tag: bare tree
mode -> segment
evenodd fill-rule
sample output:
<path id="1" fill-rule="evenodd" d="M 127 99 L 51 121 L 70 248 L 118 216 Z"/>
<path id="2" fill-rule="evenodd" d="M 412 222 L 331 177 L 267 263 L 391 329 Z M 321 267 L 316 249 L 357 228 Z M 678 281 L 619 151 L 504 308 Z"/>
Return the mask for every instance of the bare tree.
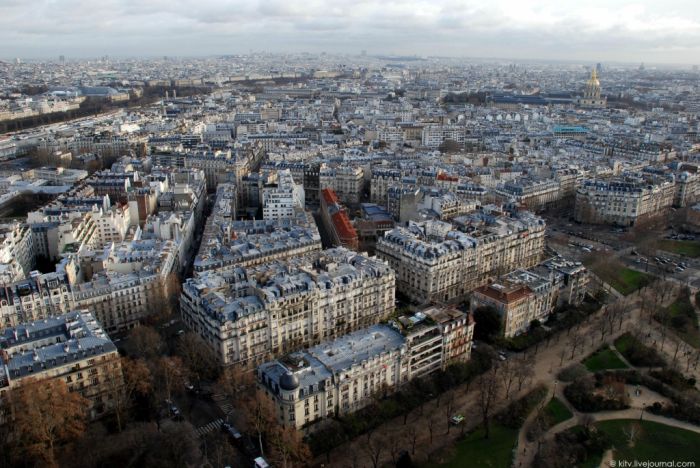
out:
<path id="1" fill-rule="evenodd" d="M 405 436 L 411 448 L 411 455 L 414 456 L 418 437 L 419 433 L 418 429 L 415 423 L 411 423 L 413 424 L 408 425 L 404 433 Z"/>
<path id="2" fill-rule="evenodd" d="M 436 424 L 436 419 L 433 415 L 429 415 L 426 424 L 429 434 L 430 445 L 432 446 L 433 441 L 433 437 Z"/>
<path id="3" fill-rule="evenodd" d="M 117 424 L 118 431 L 121 432 L 124 424 L 123 420 L 127 411 L 131 405 L 133 397 L 137 394 L 146 395 L 152 390 L 153 384 L 153 378 L 150 370 L 142 359 L 135 360 L 127 358 L 116 358 L 105 363 L 103 367 L 103 376 L 110 398 L 113 403 Z"/>
<path id="4" fill-rule="evenodd" d="M 385 447 L 385 442 L 378 434 L 374 433 L 370 438 L 369 436 L 363 447 L 364 451 L 366 452 L 370 459 L 372 463 L 373 468 L 378 468 L 380 465 L 380 458 L 383 451 Z"/>
<path id="5" fill-rule="evenodd" d="M 159 333 L 153 328 L 148 326 L 140 325 L 132 329 L 129 335 L 129 342 L 135 355 L 141 358 L 152 359 L 161 355 L 165 349 L 165 343 Z"/>
<path id="6" fill-rule="evenodd" d="M 623 432 L 627 438 L 627 442 L 629 447 L 634 447 L 636 441 L 639 437 L 642 431 L 642 425 L 638 421 L 634 421 L 624 428 L 623 427 Z"/>
<path id="7" fill-rule="evenodd" d="M 311 451 L 303 439 L 302 434 L 293 427 L 287 426 L 275 426 L 271 431 L 270 442 L 272 449 L 272 458 L 275 462 L 277 466 L 284 468 L 291 468 L 307 466 L 311 460 Z"/>
<path id="8" fill-rule="evenodd" d="M 455 396 L 453 391 L 447 391 L 445 397 L 445 403 L 443 408 L 445 416 L 446 422 L 446 433 L 450 433 L 451 423 L 451 418 L 453 414 L 455 403 Z"/>
<path id="9" fill-rule="evenodd" d="M 570 337 L 569 341 L 571 352 L 570 359 L 573 359 L 575 354 L 579 347 L 583 345 L 585 341 L 585 335 L 578 332 L 574 332 Z"/>
<path id="10" fill-rule="evenodd" d="M 70 392 L 65 382 L 61 379 L 29 380 L 11 391 L 9 401 L 12 418 L 12 436 L 17 442 L 18 454 L 24 462 L 31 461 L 31 465 L 57 467 L 56 450 L 60 444 L 73 440 L 82 435 L 86 428 L 87 410 L 90 402 L 76 392 Z"/>
<path id="11" fill-rule="evenodd" d="M 524 355 L 516 362 L 515 369 L 515 378 L 517 382 L 518 388 L 518 392 L 520 392 L 525 384 L 529 381 L 531 381 L 534 375 L 534 357 Z M 562 353 L 566 350 L 562 349 Z"/>
<path id="12" fill-rule="evenodd" d="M 271 400 L 262 389 L 256 388 L 254 392 L 243 399 L 241 408 L 247 425 L 248 429 L 257 435 L 261 454 L 264 454 L 263 443 L 263 436 L 268 433 L 273 427 L 277 425 L 276 410 Z"/>
<path id="13" fill-rule="evenodd" d="M 177 354 L 181 357 L 190 377 L 197 381 L 203 378 L 208 379 L 216 377 L 218 370 L 216 355 L 202 338 L 196 332 L 189 332 L 179 337 L 177 345 Z"/>
<path id="14" fill-rule="evenodd" d="M 400 429 L 397 430 L 389 431 L 386 437 L 386 443 L 391 457 L 392 463 L 395 466 L 398 460 L 398 458 L 403 448 L 402 442 L 405 440 L 404 430 Z"/>
<path id="15" fill-rule="evenodd" d="M 493 367 L 479 376 L 477 380 L 477 394 L 479 406 L 486 438 L 490 438 L 490 419 L 493 408 L 496 404 L 500 394 L 500 389 L 497 366 Z"/>
<path id="16" fill-rule="evenodd" d="M 505 393 L 504 396 L 505 400 L 509 399 L 512 386 L 517 379 L 518 369 L 519 365 L 513 360 L 502 361 L 498 366 L 498 374 L 500 377 L 502 387 Z"/>
<path id="17" fill-rule="evenodd" d="M 183 388 L 185 380 L 182 361 L 177 357 L 172 357 L 164 356 L 155 361 L 153 373 L 157 383 L 156 388 L 161 392 L 161 396 L 168 400 L 171 400 L 174 392 L 178 389 Z"/>

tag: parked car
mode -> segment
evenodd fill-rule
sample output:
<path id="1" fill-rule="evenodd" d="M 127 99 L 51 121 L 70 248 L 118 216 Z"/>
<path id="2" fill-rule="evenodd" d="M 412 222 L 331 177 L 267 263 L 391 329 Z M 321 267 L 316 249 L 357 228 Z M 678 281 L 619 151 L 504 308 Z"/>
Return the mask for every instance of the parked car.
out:
<path id="1" fill-rule="evenodd" d="M 454 414 L 450 419 L 450 423 L 454 425 L 458 425 L 462 423 L 465 419 L 465 418 L 463 415 L 459 414 Z"/>

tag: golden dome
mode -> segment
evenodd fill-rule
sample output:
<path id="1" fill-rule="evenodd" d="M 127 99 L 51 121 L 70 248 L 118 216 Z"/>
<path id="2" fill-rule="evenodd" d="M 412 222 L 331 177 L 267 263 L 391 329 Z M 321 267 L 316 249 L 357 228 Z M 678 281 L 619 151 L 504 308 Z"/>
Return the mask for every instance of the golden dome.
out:
<path id="1" fill-rule="evenodd" d="M 595 68 L 592 69 L 590 80 L 589 78 L 588 82 L 588 86 L 594 86 L 599 87 L 600 83 L 597 77 L 597 73 Z"/>

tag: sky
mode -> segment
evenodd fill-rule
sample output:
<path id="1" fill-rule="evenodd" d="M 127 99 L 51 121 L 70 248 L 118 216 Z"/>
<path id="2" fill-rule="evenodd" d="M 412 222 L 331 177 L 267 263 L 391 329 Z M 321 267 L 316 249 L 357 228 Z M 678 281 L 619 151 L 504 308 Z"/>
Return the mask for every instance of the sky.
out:
<path id="1" fill-rule="evenodd" d="M 116 56 L 199 56 L 256 52 L 312 52 L 381 54 L 521 59 L 567 60 L 693 64 L 700 64 L 700 5 L 697 0 L 624 1 L 618 0 L 480 0 L 147 0 L 0 0 L 0 57 L 38 58 Z"/>

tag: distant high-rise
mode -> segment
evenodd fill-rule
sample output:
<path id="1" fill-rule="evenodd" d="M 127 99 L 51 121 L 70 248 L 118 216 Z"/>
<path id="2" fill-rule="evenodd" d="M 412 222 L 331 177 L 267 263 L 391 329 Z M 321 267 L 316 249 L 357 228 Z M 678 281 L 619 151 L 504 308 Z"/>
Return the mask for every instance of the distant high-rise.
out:
<path id="1" fill-rule="evenodd" d="M 65 62 L 65 57 L 64 55 L 60 55 L 59 58 L 59 62 L 62 64 L 66 63 Z"/>
<path id="2" fill-rule="evenodd" d="M 597 74 L 601 74 L 603 70 L 602 68 L 602 64 L 600 62 L 596 64 L 596 70 Z"/>

